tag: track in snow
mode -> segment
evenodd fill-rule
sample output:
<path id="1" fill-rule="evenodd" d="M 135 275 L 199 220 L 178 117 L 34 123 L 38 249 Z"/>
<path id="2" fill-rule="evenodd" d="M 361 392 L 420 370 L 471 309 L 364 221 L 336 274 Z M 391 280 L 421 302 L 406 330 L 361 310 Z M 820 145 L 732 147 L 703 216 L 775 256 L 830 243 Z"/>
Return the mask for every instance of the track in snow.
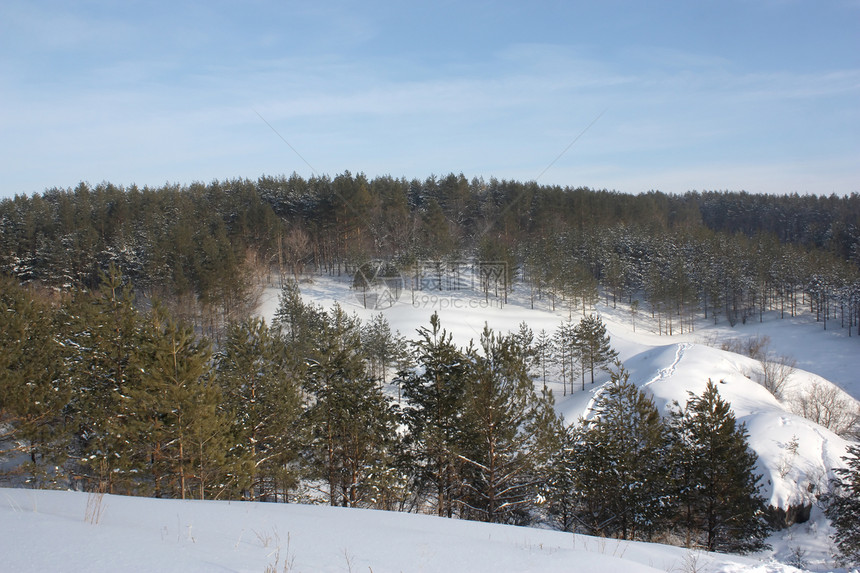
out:
<path id="1" fill-rule="evenodd" d="M 652 379 L 642 385 L 642 389 L 652 384 L 669 378 L 675 373 L 677 366 L 686 352 L 693 345 L 690 343 L 681 343 L 677 345 L 675 357 L 672 363 L 668 366 L 659 370 Z M 594 417 L 594 406 L 602 393 L 610 382 L 609 380 L 595 389 L 592 397 L 587 404 L 583 418 L 588 421 Z"/>
<path id="2" fill-rule="evenodd" d="M 677 366 L 687 350 L 693 345 L 690 343 L 681 343 L 677 345 L 675 360 L 667 367 L 660 369 L 652 379 L 642 385 L 642 388 L 646 387 L 652 384 L 666 379 L 670 377 L 675 373 Z"/>

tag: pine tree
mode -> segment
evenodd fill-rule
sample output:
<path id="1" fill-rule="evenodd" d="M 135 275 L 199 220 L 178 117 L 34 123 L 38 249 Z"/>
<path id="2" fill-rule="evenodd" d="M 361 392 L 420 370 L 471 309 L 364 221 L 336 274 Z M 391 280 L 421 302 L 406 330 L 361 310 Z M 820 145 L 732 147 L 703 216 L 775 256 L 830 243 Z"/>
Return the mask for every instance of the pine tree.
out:
<path id="1" fill-rule="evenodd" d="M 578 522 L 579 512 L 579 499 L 577 485 L 578 472 L 584 469 L 576 465 L 574 453 L 580 454 L 576 449 L 576 432 L 571 428 L 562 426 L 557 434 L 556 446 L 547 460 L 544 470 L 541 474 L 543 479 L 540 494 L 547 515 L 553 524 L 560 530 L 573 532 Z"/>
<path id="2" fill-rule="evenodd" d="M 161 309 L 156 308 L 152 313 L 142 345 L 144 355 L 140 361 L 142 377 L 139 385 L 128 387 L 128 400 L 132 404 L 125 415 L 135 421 L 123 424 L 140 445 L 134 451 L 142 452 L 149 461 L 156 496 L 166 495 L 180 498 L 193 497 L 205 498 L 214 481 L 222 481 L 213 478 L 224 465 L 225 438 L 228 428 L 225 418 L 215 415 L 222 396 L 211 378 L 211 351 L 207 341 L 197 339 L 191 327 L 176 322 Z"/>
<path id="3" fill-rule="evenodd" d="M 568 463 L 572 448 L 571 433 L 561 415 L 556 412 L 554 396 L 550 390 L 544 389 L 538 399 L 531 422 L 526 430 L 532 438 L 531 443 L 533 459 L 533 470 L 538 486 L 536 494 L 537 505 L 555 526 L 562 530 L 573 531 L 574 485 L 574 466 Z"/>
<path id="4" fill-rule="evenodd" d="M 229 451 L 235 485 L 253 500 L 278 499 L 279 495 L 296 486 L 298 477 L 295 466 L 301 441 L 301 426 L 299 422 L 303 408 L 300 392 L 301 366 L 277 331 L 272 331 L 261 319 L 250 319 L 228 327 L 223 345 L 216 357 L 217 381 L 223 393 L 223 400 L 220 408 L 229 421 L 233 443 Z"/>
<path id="5" fill-rule="evenodd" d="M 65 423 L 63 412 L 68 400 L 70 391 L 62 362 L 61 325 L 55 310 L 10 279 L 0 276 L 0 456 L 15 451 L 27 454 L 30 459 L 28 470 L 30 483 L 40 484 L 54 481 L 63 476 L 55 474 L 63 464 L 70 438 Z"/>
<path id="6" fill-rule="evenodd" d="M 465 429 L 467 358 L 452 342 L 451 334 L 441 328 L 438 314 L 434 313 L 430 319 L 430 328 L 421 327 L 418 331 L 420 338 L 413 346 L 415 369 L 399 373 L 397 382 L 401 387 L 407 404 L 402 415 L 408 431 L 406 441 L 411 459 L 413 489 L 419 493 L 430 492 L 435 498 L 435 508 L 438 515 L 452 517 L 459 488 L 462 444 Z"/>
<path id="7" fill-rule="evenodd" d="M 685 408 L 673 413 L 671 425 L 671 454 L 674 470 L 673 478 L 678 490 L 679 514 L 676 521 L 685 535 L 687 546 L 701 546 L 711 551 L 747 552 L 766 548 L 764 541 L 770 529 L 764 518 L 765 504 L 759 493 L 759 476 L 754 474 L 757 456 L 748 446 L 745 425 L 738 426 L 729 404 L 721 398 L 716 385 L 709 381 L 703 395 L 690 397 Z"/>
<path id="8" fill-rule="evenodd" d="M 379 313 L 361 328 L 362 345 L 365 353 L 368 357 L 371 369 L 371 375 L 376 378 L 381 378 L 384 385 L 387 381 L 387 372 L 392 365 L 402 360 L 406 354 L 406 342 L 399 331 L 392 333 L 389 323 L 382 313 Z"/>
<path id="9" fill-rule="evenodd" d="M 471 347 L 468 356 L 470 364 L 467 386 L 466 437 L 460 458 L 465 462 L 464 475 L 465 492 L 461 499 L 470 514 L 481 520 L 493 522 L 508 522 L 528 509 L 535 499 L 536 481 L 533 469 L 537 456 L 532 439 L 538 401 L 523 356 L 523 348 L 515 335 L 504 337 L 497 336 L 485 325 L 481 338 L 481 353 Z"/>
<path id="10" fill-rule="evenodd" d="M 547 367 L 551 360 L 552 356 L 552 340 L 546 330 L 542 329 L 538 334 L 535 341 L 535 358 L 537 365 L 540 369 L 544 389 L 546 389 L 547 373 Z"/>
<path id="11" fill-rule="evenodd" d="M 577 353 L 582 368 L 590 371 L 591 383 L 594 384 L 594 375 L 595 369 L 607 369 L 617 357 L 617 352 L 611 348 L 609 336 L 606 332 L 606 327 L 599 317 L 592 314 L 582 318 L 580 322 L 575 328 L 575 341 Z"/>
<path id="12" fill-rule="evenodd" d="M 319 479 L 326 483 L 328 500 L 331 505 L 358 506 L 374 502 L 380 497 L 380 490 L 391 481 L 382 468 L 389 466 L 396 440 L 394 409 L 374 378 L 368 375 L 361 347 L 359 320 L 348 315 L 336 304 L 327 317 L 323 332 L 315 342 L 315 353 L 306 372 L 305 389 L 312 399 L 305 418 L 313 429 L 307 450 L 312 478 Z"/>
<path id="13" fill-rule="evenodd" d="M 849 445 L 848 454 L 844 459 L 848 467 L 835 470 L 837 477 L 834 481 L 832 494 L 827 497 L 826 515 L 830 520 L 835 531 L 833 538 L 838 550 L 839 558 L 843 565 L 848 567 L 860 565 L 860 503 L 860 445 Z"/>
<path id="14" fill-rule="evenodd" d="M 571 391 L 573 387 L 573 378 L 574 366 L 576 362 L 575 350 L 576 338 L 574 327 L 571 321 L 567 320 L 562 322 L 556 331 L 552 341 L 552 355 L 555 361 L 560 367 L 562 376 L 563 390 L 563 395 L 567 395 L 568 380 L 569 378 Z"/>
<path id="15" fill-rule="evenodd" d="M 63 354 L 72 389 L 68 409 L 75 435 L 73 451 L 77 461 L 75 472 L 86 486 L 109 492 L 133 492 L 142 461 L 130 452 L 125 428 L 130 408 L 137 406 L 128 399 L 129 389 L 139 385 L 141 376 L 142 328 L 135 306 L 131 287 L 115 268 L 101 278 L 103 282 L 98 292 L 92 295 L 80 293 L 63 309 L 65 326 L 68 333 Z"/>
<path id="16" fill-rule="evenodd" d="M 273 321 L 273 328 L 279 330 L 289 343 L 295 352 L 304 355 L 308 354 L 314 337 L 323 330 L 325 321 L 325 313 L 323 309 L 312 304 L 305 304 L 302 300 L 300 291 L 295 283 L 288 282 L 284 284 L 279 297 L 279 306 L 275 313 Z"/>
<path id="17" fill-rule="evenodd" d="M 577 431 L 571 461 L 575 474 L 575 488 L 579 501 L 579 519 L 593 534 L 616 535 L 624 539 L 648 538 L 664 527 L 670 492 L 666 489 L 668 466 L 665 454 L 667 442 L 666 430 L 654 403 L 628 380 L 629 374 L 618 364 L 610 383 L 597 399 L 594 418 L 583 422 Z"/>

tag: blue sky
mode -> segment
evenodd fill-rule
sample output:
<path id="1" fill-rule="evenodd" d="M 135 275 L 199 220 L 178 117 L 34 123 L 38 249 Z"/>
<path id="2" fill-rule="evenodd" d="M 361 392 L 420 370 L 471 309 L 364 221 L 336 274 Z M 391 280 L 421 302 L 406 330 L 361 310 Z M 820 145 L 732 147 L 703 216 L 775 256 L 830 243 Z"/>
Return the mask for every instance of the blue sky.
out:
<path id="1" fill-rule="evenodd" d="M 668 2 L 356 2 L 29 2 L 5 0 L 0 7 L 0 197 L 75 186 L 78 182 L 152 185 L 290 173 L 335 175 L 345 170 L 412 179 L 454 173 L 639 193 L 653 189 L 674 193 L 707 189 L 836 194 L 860 192 L 860 1 L 731 0 Z"/>

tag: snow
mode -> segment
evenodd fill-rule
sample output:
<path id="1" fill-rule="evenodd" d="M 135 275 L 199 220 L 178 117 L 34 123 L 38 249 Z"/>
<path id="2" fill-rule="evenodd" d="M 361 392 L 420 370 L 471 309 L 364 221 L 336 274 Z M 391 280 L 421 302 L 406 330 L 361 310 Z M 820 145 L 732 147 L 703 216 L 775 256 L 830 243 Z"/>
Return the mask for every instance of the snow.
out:
<path id="1" fill-rule="evenodd" d="M 811 571 L 832 570 L 830 526 L 813 504 L 811 521 L 775 533 L 770 541 L 774 549 L 748 558 L 693 552 L 673 546 L 608 540 L 538 529 L 486 524 L 421 515 L 303 505 L 145 499 L 73 492 L 0 489 L 0 571 L 375 571 L 493 571 L 660 571 L 761 572 L 796 571 L 783 563 L 800 556 Z M 709 379 L 717 383 L 721 396 L 730 402 L 738 419 L 748 427 L 750 445 L 758 455 L 764 495 L 779 508 L 813 501 L 815 492 L 841 463 L 848 442 L 824 428 L 793 414 L 787 400 L 781 402 L 753 380 L 759 364 L 753 359 L 713 347 L 720 341 L 766 334 L 775 352 L 796 358 L 798 367 L 785 394 L 789 397 L 811 383 L 834 384 L 855 398 L 860 397 L 860 337 L 851 337 L 832 320 L 826 331 L 808 315 L 782 319 L 775 313 L 765 314 L 764 321 L 730 326 L 699 320 L 693 332 L 661 337 L 645 308 L 639 311 L 633 331 L 629 307 L 597 304 L 594 310 L 601 316 L 632 382 L 645 389 L 664 413 L 675 401 L 684 405 L 690 392 L 701 393 Z M 443 326 L 460 346 L 478 338 L 485 324 L 499 332 L 515 331 L 524 320 L 537 335 L 542 328 L 552 334 L 562 321 L 581 317 L 560 304 L 554 312 L 546 300 L 539 300 L 533 310 L 526 295 L 514 291 L 506 305 L 470 291 L 406 292 L 394 306 L 383 311 L 391 327 L 411 339 L 437 310 Z M 300 285 L 303 297 L 328 309 L 335 302 L 366 321 L 379 311 L 363 308 L 348 289 L 348 280 L 319 277 Z M 570 423 L 586 415 L 609 376 L 603 372 L 582 392 L 578 381 L 565 392 L 556 372 L 550 378 L 558 409 Z M 278 289 L 267 289 L 258 313 L 270 321 L 278 305 Z"/>
<path id="2" fill-rule="evenodd" d="M 634 332 L 628 306 L 598 303 L 594 309 L 601 317 L 631 381 L 647 391 L 661 411 L 666 414 L 674 401 L 683 406 L 691 393 L 701 394 L 709 379 L 717 383 L 721 396 L 731 404 L 737 419 L 748 427 L 750 447 L 760 456 L 757 471 L 762 475 L 763 495 L 773 505 L 781 508 L 813 502 L 815 494 L 834 476 L 833 469 L 842 465 L 848 442 L 832 432 L 791 412 L 790 398 L 813 382 L 837 386 L 855 399 L 860 397 L 860 366 L 860 336 L 851 337 L 831 319 L 826 331 L 807 314 L 780 319 L 777 312 L 767 313 L 762 320 L 730 327 L 724 320 L 715 326 L 711 320 L 698 319 L 695 330 L 672 336 L 657 335 L 657 326 L 644 309 L 639 311 Z M 470 290 L 405 292 L 394 306 L 382 311 L 392 328 L 413 339 L 416 328 L 428 325 L 431 313 L 439 312 L 442 327 L 452 333 L 455 342 L 463 346 L 479 338 L 485 323 L 496 332 L 515 332 L 524 320 L 536 335 L 543 328 L 551 335 L 564 320 L 578 321 L 582 315 L 559 302 L 553 312 L 547 300 L 538 300 L 533 310 L 527 293 L 513 292 L 505 305 Z M 771 352 L 796 358 L 797 364 L 781 402 L 754 380 L 761 366 L 755 359 L 709 346 L 734 338 L 744 339 L 755 336 L 768 336 Z M 364 308 L 344 278 L 318 277 L 301 285 L 303 298 L 329 309 L 335 302 L 365 321 L 380 311 Z M 577 377 L 571 393 L 564 390 L 557 372 L 549 384 L 556 397 L 557 410 L 571 423 L 590 417 L 593 404 L 610 376 L 601 372 L 583 393 Z M 270 320 L 278 306 L 277 288 L 267 292 L 259 313 Z M 796 438 L 798 451 L 793 455 L 786 448 Z"/>
<path id="3" fill-rule="evenodd" d="M 415 514 L 302 505 L 234 502 L 164 500 L 68 492 L 0 489 L 0 536 L 4 549 L 0 568 L 6 571 L 159 571 L 164 572 L 229 571 L 236 572 L 291 571 L 316 572 L 372 571 L 376 573 L 406 571 L 429 572 L 559 572 L 592 571 L 628 573 L 690 570 L 690 563 L 713 573 L 747 571 L 766 573 L 794 571 L 781 563 L 725 555 L 701 553 L 664 545 L 601 539 L 539 529 L 487 524 Z"/>

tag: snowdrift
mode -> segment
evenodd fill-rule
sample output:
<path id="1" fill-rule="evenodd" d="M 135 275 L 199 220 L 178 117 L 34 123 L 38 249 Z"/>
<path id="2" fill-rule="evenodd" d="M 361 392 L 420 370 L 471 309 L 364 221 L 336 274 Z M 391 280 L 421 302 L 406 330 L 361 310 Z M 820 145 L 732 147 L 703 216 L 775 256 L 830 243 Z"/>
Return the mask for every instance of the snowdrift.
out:
<path id="1" fill-rule="evenodd" d="M 667 415 L 676 403 L 684 406 L 690 394 L 702 394 L 709 379 L 717 384 L 721 396 L 731 404 L 738 422 L 745 424 L 749 433 L 749 445 L 758 454 L 757 472 L 762 475 L 763 494 L 772 506 L 785 510 L 804 505 L 808 506 L 834 476 L 833 469 L 844 465 L 841 458 L 846 452 L 848 442 L 827 429 L 792 413 L 788 405 L 778 400 L 768 391 L 750 377 L 758 366 L 757 361 L 737 354 L 697 344 L 679 343 L 648 349 L 624 361 L 631 375 L 630 380 L 652 396 L 658 408 Z"/>
<path id="2" fill-rule="evenodd" d="M 195 572 L 212 571 L 238 572 L 283 571 L 326 572 L 488 572 L 611 572 L 626 573 L 706 570 L 714 573 L 744 571 L 767 573 L 795 570 L 773 562 L 763 563 L 741 557 L 693 552 L 677 547 L 601 539 L 549 531 L 391 512 L 288 504 L 167 500 L 53 491 L 0 489 L 0 537 L 4 551 L 0 569 L 7 571 L 88 571 L 93 573 L 123 571 Z"/>

